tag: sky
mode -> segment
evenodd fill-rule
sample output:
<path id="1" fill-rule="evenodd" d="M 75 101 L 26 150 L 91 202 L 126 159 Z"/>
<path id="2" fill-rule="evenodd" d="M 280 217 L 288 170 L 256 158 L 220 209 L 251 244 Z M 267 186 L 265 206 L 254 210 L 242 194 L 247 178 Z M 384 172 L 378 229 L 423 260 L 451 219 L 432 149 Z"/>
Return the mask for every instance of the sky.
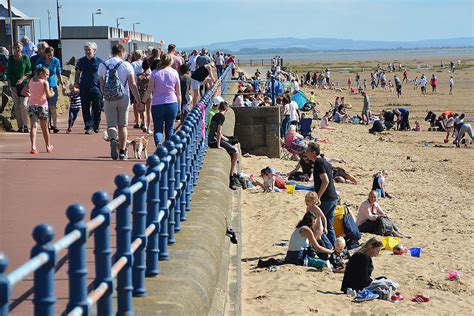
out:
<path id="1" fill-rule="evenodd" d="M 199 47 L 205 44 L 246 39 L 287 37 L 308 38 L 315 37 L 363 40 L 406 41 L 474 36 L 474 1 L 470 0 L 219 0 L 58 0 L 61 6 L 60 17 L 62 26 L 91 25 L 92 13 L 100 8 L 103 14 L 95 16 L 95 25 L 116 26 L 116 17 L 125 17 L 120 22 L 120 27 L 132 31 L 132 24 L 138 22 L 135 27 L 138 32 L 154 35 L 156 41 L 163 40 L 167 43 L 175 43 L 179 48 Z M 57 38 L 56 0 L 11 0 L 13 6 L 27 14 L 41 19 L 41 38 L 48 38 L 48 19 L 47 9 L 51 10 L 51 38 Z"/>

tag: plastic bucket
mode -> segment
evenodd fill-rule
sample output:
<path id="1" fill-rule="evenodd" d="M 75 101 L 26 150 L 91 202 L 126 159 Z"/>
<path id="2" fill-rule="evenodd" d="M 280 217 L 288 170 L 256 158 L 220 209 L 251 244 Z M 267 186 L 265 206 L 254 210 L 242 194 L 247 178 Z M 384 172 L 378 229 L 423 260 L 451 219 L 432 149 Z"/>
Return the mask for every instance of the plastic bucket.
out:
<path id="1" fill-rule="evenodd" d="M 391 251 L 393 251 L 393 248 L 398 245 L 400 244 L 400 239 L 396 237 L 386 236 L 382 241 L 382 243 L 384 247 L 384 249 Z"/>
<path id="2" fill-rule="evenodd" d="M 286 184 L 285 187 L 287 191 L 288 194 L 293 194 L 295 190 L 296 185 L 292 184 Z"/>
<path id="3" fill-rule="evenodd" d="M 417 247 L 413 247 L 415 248 L 410 248 L 410 255 L 413 257 L 420 257 L 421 255 L 421 248 Z"/>

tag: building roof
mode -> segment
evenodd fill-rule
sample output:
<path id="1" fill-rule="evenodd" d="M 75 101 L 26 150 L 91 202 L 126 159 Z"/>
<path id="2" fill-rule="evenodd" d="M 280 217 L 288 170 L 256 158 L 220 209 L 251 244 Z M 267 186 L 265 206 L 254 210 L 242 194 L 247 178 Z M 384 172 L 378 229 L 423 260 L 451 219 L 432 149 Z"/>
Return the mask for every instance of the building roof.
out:
<path id="1" fill-rule="evenodd" d="M 12 5 L 11 7 L 12 11 L 12 16 L 14 20 L 32 20 L 37 18 L 30 17 Z M 0 0 L 0 20 L 4 20 L 9 17 L 8 5 L 8 1 L 6 0 Z"/>

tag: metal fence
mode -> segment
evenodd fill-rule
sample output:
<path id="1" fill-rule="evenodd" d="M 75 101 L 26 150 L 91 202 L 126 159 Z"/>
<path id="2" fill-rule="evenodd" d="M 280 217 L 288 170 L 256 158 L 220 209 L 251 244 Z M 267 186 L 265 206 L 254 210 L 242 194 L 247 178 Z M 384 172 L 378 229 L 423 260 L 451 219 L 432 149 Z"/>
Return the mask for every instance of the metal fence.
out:
<path id="1" fill-rule="evenodd" d="M 185 119 L 182 128 L 161 146 L 147 161 L 147 165 L 139 162 L 133 166 L 133 179 L 126 174 L 118 174 L 115 179 L 116 188 L 111 201 L 107 192 L 97 192 L 92 195 L 93 208 L 89 222 L 84 220 L 86 209 L 80 204 L 70 205 L 65 212 L 69 222 L 65 229 L 65 236 L 53 243 L 55 232 L 51 225 L 44 224 L 36 225 L 32 234 L 36 243 L 31 250 L 31 259 L 7 275 L 4 274 L 8 264 L 8 259 L 4 254 L 0 254 L 0 316 L 8 315 L 11 295 L 14 286 L 29 275 L 34 273 L 33 300 L 35 316 L 48 316 L 58 314 L 55 310 L 56 299 L 55 292 L 55 270 L 58 254 L 67 248 L 69 293 L 66 315 L 87 315 L 91 313 L 91 307 L 97 304 L 97 315 L 114 315 L 113 303 L 114 283 L 117 291 L 117 305 L 116 310 L 118 315 L 133 314 L 132 297 L 146 296 L 145 277 L 159 276 L 159 260 L 169 260 L 168 245 L 176 242 L 174 233 L 182 230 L 180 223 L 186 219 L 186 213 L 190 211 L 191 200 L 207 150 L 207 134 L 205 130 L 210 101 L 219 84 L 214 84 L 188 115 Z M 88 294 L 87 281 L 86 241 L 93 235 L 94 239 L 95 275 L 93 290 Z M 116 221 L 116 251 L 113 257 L 111 247 L 111 218 L 114 213 Z M 225 92 L 231 73 L 231 65 L 224 72 L 220 78 L 220 91 Z"/>

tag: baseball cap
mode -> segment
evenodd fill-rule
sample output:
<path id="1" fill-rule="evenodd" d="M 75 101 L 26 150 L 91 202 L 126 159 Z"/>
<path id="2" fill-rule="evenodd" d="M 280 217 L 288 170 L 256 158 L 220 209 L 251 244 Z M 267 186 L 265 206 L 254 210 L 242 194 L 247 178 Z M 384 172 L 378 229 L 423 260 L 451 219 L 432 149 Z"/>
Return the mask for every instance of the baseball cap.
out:
<path id="1" fill-rule="evenodd" d="M 224 100 L 222 96 L 215 96 L 217 97 L 213 97 L 212 100 L 212 105 L 218 105 L 222 102 L 224 102 Z"/>

